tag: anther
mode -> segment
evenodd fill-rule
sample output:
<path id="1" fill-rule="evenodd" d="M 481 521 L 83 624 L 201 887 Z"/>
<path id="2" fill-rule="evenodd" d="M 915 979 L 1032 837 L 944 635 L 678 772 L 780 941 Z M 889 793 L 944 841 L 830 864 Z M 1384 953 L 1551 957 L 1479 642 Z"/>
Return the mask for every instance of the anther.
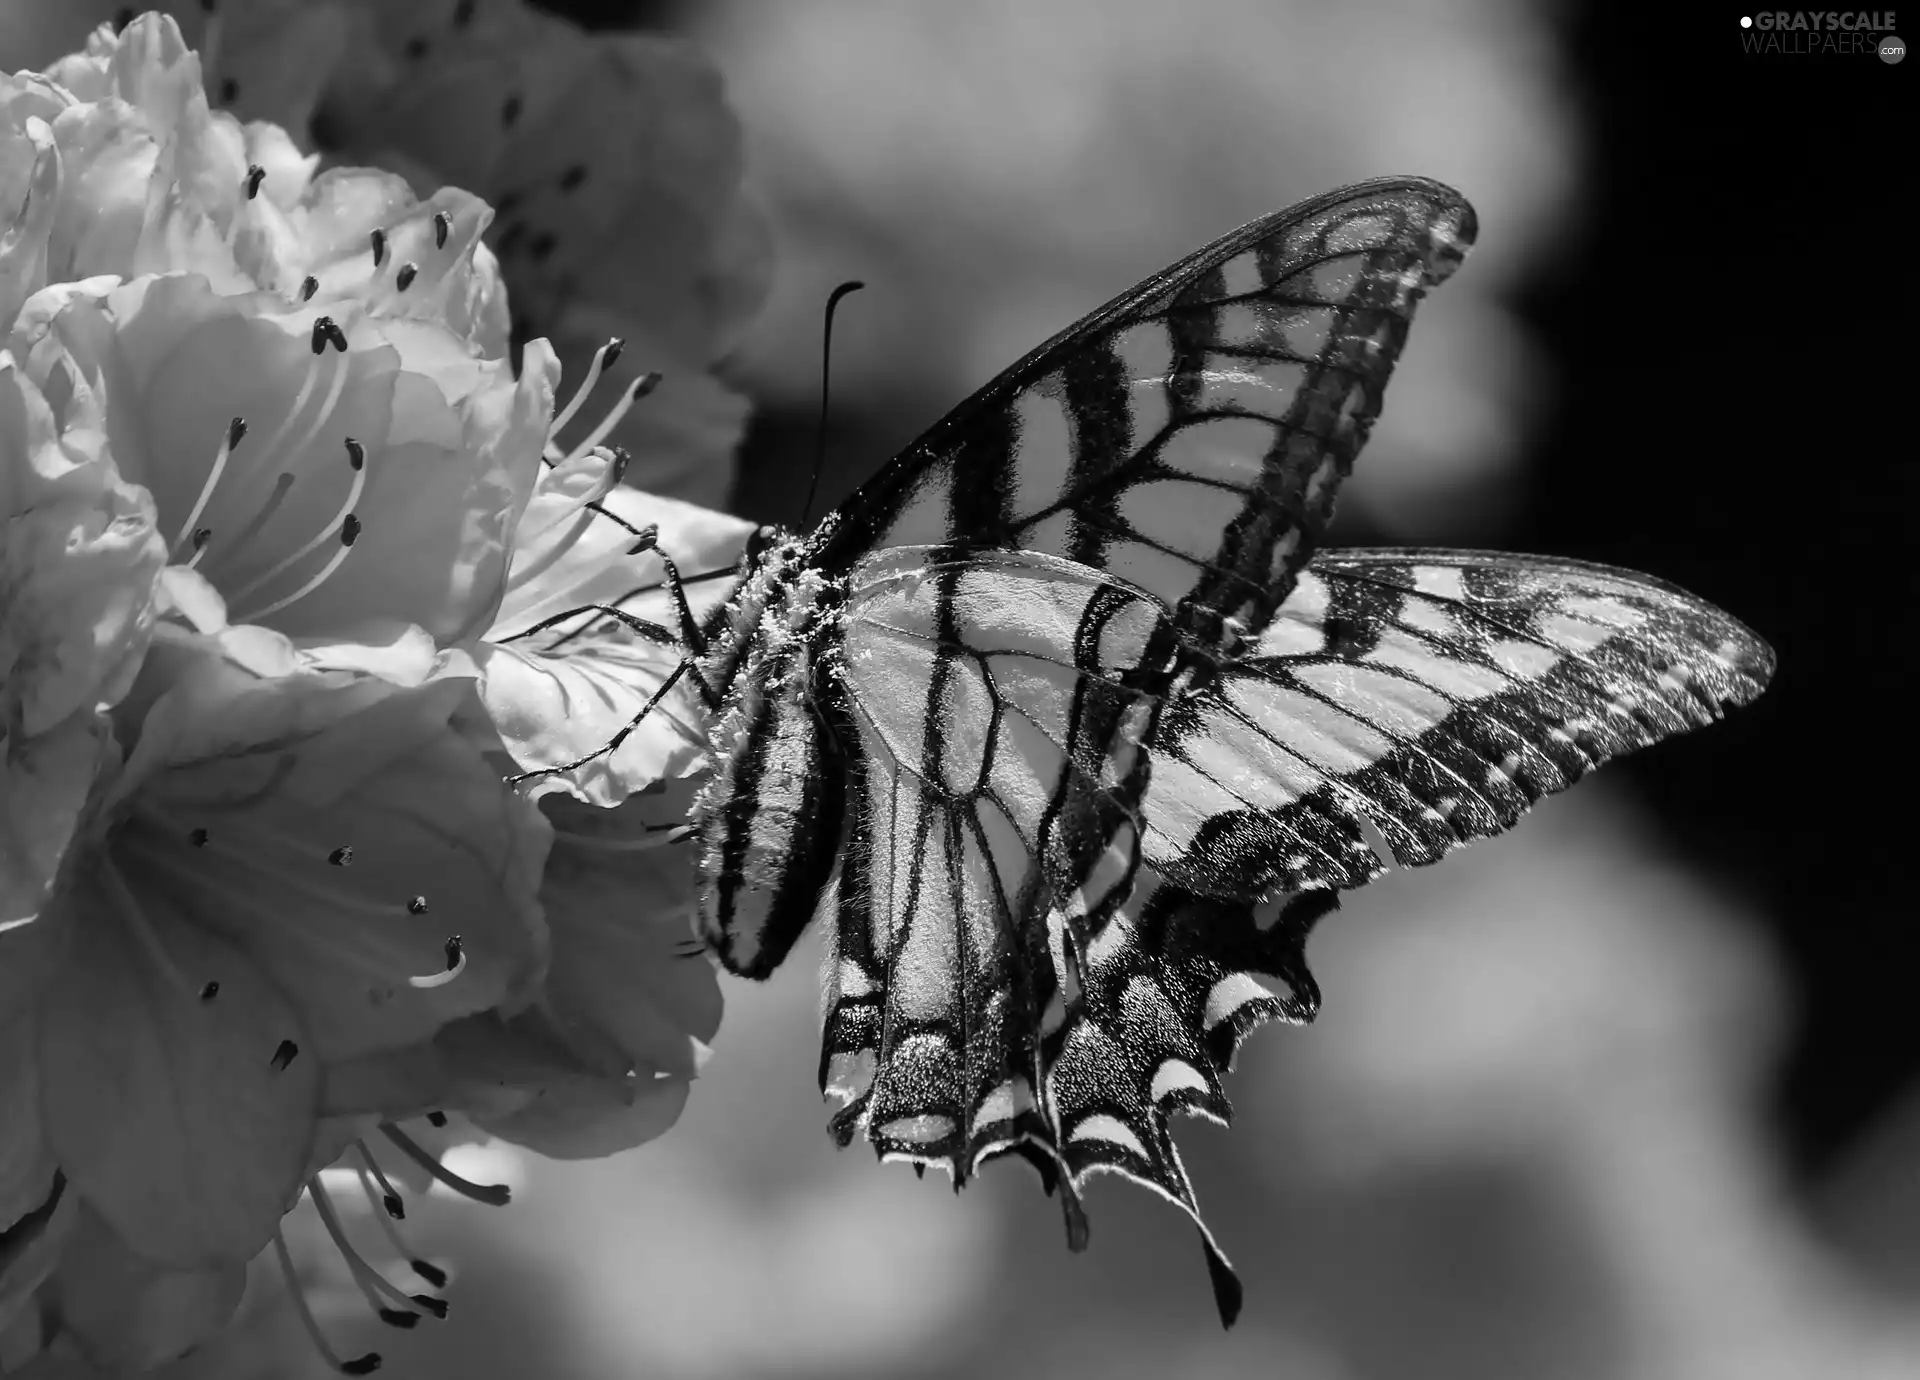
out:
<path id="1" fill-rule="evenodd" d="M 445 248 L 451 226 L 451 217 L 444 211 L 437 211 L 433 218 L 434 232 L 436 248 Z"/>
<path id="2" fill-rule="evenodd" d="M 312 353 L 317 356 L 322 355 L 334 331 L 338 329 L 330 316 L 320 316 L 315 321 L 312 328 L 310 344 Z M 309 283 L 314 280 L 309 278 Z"/>
<path id="3" fill-rule="evenodd" d="M 421 1319 L 421 1313 L 405 1311 L 381 1306 L 376 1314 L 383 1323 L 399 1329 L 410 1329 L 418 1325 Z"/>
<path id="4" fill-rule="evenodd" d="M 386 255 L 387 243 L 387 234 L 384 229 L 375 227 L 370 233 L 369 237 L 375 269 L 382 267 Z"/>
<path id="5" fill-rule="evenodd" d="M 450 1280 L 445 1271 L 425 1260 L 416 1258 L 409 1261 L 410 1268 L 433 1288 L 445 1288 Z"/>
<path id="6" fill-rule="evenodd" d="M 328 329 L 328 339 L 339 352 L 345 354 L 348 349 L 348 343 L 344 331 L 330 318 L 321 318 L 326 321 Z"/>
<path id="7" fill-rule="evenodd" d="M 436 1110 L 426 1113 L 426 1120 L 436 1128 L 444 1128 L 448 1123 L 448 1119 L 444 1112 Z"/>
<path id="8" fill-rule="evenodd" d="M 444 1319 L 448 1316 L 449 1305 L 447 1300 L 424 1294 L 413 1294 L 408 1296 L 412 1302 L 433 1315 L 437 1319 Z"/>
<path id="9" fill-rule="evenodd" d="M 354 851 L 350 844 L 336 848 L 328 856 L 329 863 L 335 866 L 342 867 L 350 865 L 353 859 Z"/>
<path id="10" fill-rule="evenodd" d="M 350 437 L 346 437 L 344 443 L 351 469 L 357 472 L 363 469 L 365 461 L 365 449 L 358 441 Z"/>
<path id="11" fill-rule="evenodd" d="M 457 970 L 463 960 L 462 937 L 456 934 L 448 938 L 444 945 L 447 967 L 449 971 Z"/>
<path id="12" fill-rule="evenodd" d="M 275 1071 L 284 1071 L 298 1055 L 299 1050 L 297 1044 L 290 1040 L 283 1040 L 277 1048 L 270 1062 Z"/>
<path id="13" fill-rule="evenodd" d="M 208 543 L 212 534 L 211 528 L 199 527 L 192 532 L 191 543 L 194 551 L 198 552 L 204 549 Z"/>
<path id="14" fill-rule="evenodd" d="M 248 432 L 248 425 L 244 417 L 236 416 L 231 419 L 229 426 L 227 441 L 229 448 L 236 447 Z"/>
<path id="15" fill-rule="evenodd" d="M 319 285 L 316 276 L 308 275 L 303 279 L 300 292 L 301 300 L 305 301 L 310 300 L 315 294 Z"/>
<path id="16" fill-rule="evenodd" d="M 244 185 L 246 198 L 250 200 L 256 197 L 266 174 L 265 169 L 258 164 L 248 166 Z"/>
<path id="17" fill-rule="evenodd" d="M 210 835 L 208 830 L 202 827 L 193 829 L 189 835 L 189 841 L 195 848 L 203 848 L 207 846 L 210 840 Z"/>
<path id="18" fill-rule="evenodd" d="M 629 548 L 626 554 L 630 556 L 638 555 L 655 548 L 657 544 L 659 529 L 657 524 L 650 524 L 641 529 L 637 539 Z"/>
<path id="19" fill-rule="evenodd" d="M 404 1200 L 384 1174 L 364 1140 L 356 1139 L 355 1145 L 363 1164 L 361 1171 L 363 1186 L 368 1189 L 368 1196 L 372 1199 L 371 1183 L 366 1176 L 371 1175 L 373 1180 L 378 1182 L 380 1190 L 380 1205 L 392 1220 L 404 1220 L 406 1215 Z M 403 1255 L 411 1252 L 401 1251 Z"/>
<path id="20" fill-rule="evenodd" d="M 411 262 L 406 262 L 396 272 L 396 287 L 398 291 L 405 291 L 410 287 L 418 272 L 417 265 Z"/>
<path id="21" fill-rule="evenodd" d="M 230 105 L 237 99 L 239 88 L 237 80 L 228 77 L 220 83 L 219 92 L 219 100 L 222 105 Z"/>
<path id="22" fill-rule="evenodd" d="M 517 122 L 522 110 L 522 99 L 517 93 L 509 96 L 503 103 L 500 114 L 502 128 L 510 128 Z"/>
<path id="23" fill-rule="evenodd" d="M 339 1373 L 350 1375 L 366 1375 L 377 1371 L 382 1364 L 380 1354 L 371 1352 L 349 1361 L 342 1362 L 327 1343 L 308 1305 L 284 1237 L 276 1229 L 273 1242 L 288 1296 L 292 1301 L 296 1314 L 315 1349 L 328 1366 Z"/>
<path id="24" fill-rule="evenodd" d="M 452 15 L 452 22 L 454 27 L 461 28 L 471 23 L 475 15 L 477 5 L 475 0 L 458 0 Z"/>
<path id="25" fill-rule="evenodd" d="M 220 990 L 220 985 L 218 981 L 208 981 L 201 989 L 199 995 L 201 1001 L 210 1002 L 216 998 Z"/>
<path id="26" fill-rule="evenodd" d="M 343 520 L 340 539 L 342 547 L 349 547 L 353 546 L 361 532 L 363 526 L 357 516 L 350 514 Z"/>
<path id="27" fill-rule="evenodd" d="M 422 895 L 417 895 L 408 902 L 407 907 L 409 913 L 417 916 L 426 913 L 428 909 L 427 899 Z"/>

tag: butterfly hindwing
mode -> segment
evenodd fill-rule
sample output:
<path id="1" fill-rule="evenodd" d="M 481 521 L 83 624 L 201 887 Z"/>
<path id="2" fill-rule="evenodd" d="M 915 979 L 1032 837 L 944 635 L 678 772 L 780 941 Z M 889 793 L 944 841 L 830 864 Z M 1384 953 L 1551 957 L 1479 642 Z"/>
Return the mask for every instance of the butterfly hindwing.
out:
<path id="1" fill-rule="evenodd" d="M 1163 611 L 1151 599 L 1079 566 L 1029 553 L 891 548 L 854 569 L 835 647 L 822 669 L 823 712 L 859 764 L 850 787 L 845 843 L 824 900 L 830 948 L 822 1084 L 845 1102 L 835 1127 L 844 1140 L 861 1128 L 882 1154 L 945 1167 L 962 1181 L 984 1156 L 1053 1137 L 1040 1101 L 1044 1015 L 1060 996 L 1054 950 L 1096 943 L 1128 891 L 1138 858 L 1137 803 L 1145 778 L 1144 742 L 1173 650 Z"/>
<path id="2" fill-rule="evenodd" d="M 868 551 L 895 545 L 952 542 L 1009 547 L 1057 555 L 1126 579 L 1165 603 L 1186 641 L 1223 650 L 1268 621 L 1329 519 L 1336 490 L 1368 433 L 1418 298 L 1457 266 L 1476 230 L 1472 211 L 1457 193 L 1434 182 L 1398 178 L 1349 188 L 1255 221 L 1153 277 L 1031 353 L 944 418 L 865 486 L 815 536 L 814 551 L 823 569 L 845 569 Z"/>
<path id="3" fill-rule="evenodd" d="M 1316 557 L 1258 643 L 1201 689 L 1168 703 L 1153 735 L 1153 776 L 1144 802 L 1146 856 L 1167 875 L 1204 894 L 1254 897 L 1315 886 L 1353 887 L 1378 875 L 1384 865 L 1361 833 L 1363 819 L 1382 832 L 1397 863 L 1429 864 L 1464 842 L 1505 831 L 1539 798 L 1564 789 L 1601 762 L 1704 723 L 1758 695 L 1772 672 L 1772 652 L 1742 624 L 1696 598 L 1646 576 L 1575 561 L 1467 551 L 1329 550 Z"/>

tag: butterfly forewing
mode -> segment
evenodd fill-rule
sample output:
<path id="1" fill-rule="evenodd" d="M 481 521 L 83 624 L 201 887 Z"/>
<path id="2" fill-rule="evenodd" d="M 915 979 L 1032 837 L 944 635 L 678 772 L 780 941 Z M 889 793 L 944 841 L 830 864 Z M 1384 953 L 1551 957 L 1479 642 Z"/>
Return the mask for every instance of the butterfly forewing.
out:
<path id="1" fill-rule="evenodd" d="M 1366 437 L 1419 297 L 1456 267 L 1476 231 L 1471 209 L 1449 188 L 1419 180 L 1392 180 L 1347 189 L 1251 223 L 1149 280 L 1033 352 L 930 430 L 823 526 L 814 548 L 823 566 L 843 568 L 869 550 L 900 544 L 952 542 L 1012 547 L 1058 555 L 1129 580 L 1166 603 L 1188 642 L 1222 650 L 1266 624 L 1329 520 L 1336 490 Z"/>
<path id="2" fill-rule="evenodd" d="M 1257 645 L 1203 689 L 1170 702 L 1155 726 L 1151 782 L 1144 803 L 1146 856 L 1162 871 L 1199 893 L 1255 897 L 1307 887 L 1355 887 L 1378 875 L 1384 864 L 1362 836 L 1361 820 L 1376 826 L 1401 865 L 1429 864 L 1463 843 L 1504 831 L 1542 796 L 1562 790 L 1603 761 L 1705 723 L 1759 695 L 1773 669 L 1772 652 L 1744 626 L 1701 600 L 1643 575 L 1566 560 L 1476 552 L 1338 549 L 1318 555 Z"/>

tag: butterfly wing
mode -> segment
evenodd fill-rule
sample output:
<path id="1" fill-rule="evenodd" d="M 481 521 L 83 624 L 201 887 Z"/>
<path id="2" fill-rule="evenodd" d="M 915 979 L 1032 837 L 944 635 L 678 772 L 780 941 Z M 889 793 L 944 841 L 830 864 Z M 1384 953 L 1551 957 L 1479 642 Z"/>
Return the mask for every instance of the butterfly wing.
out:
<path id="1" fill-rule="evenodd" d="M 1384 865 L 1362 835 L 1363 820 L 1379 830 L 1397 863 L 1430 864 L 1460 844 L 1505 831 L 1539 798 L 1564 789 L 1606 760 L 1709 722 L 1761 693 L 1775 664 L 1769 647 L 1736 620 L 1679 589 L 1639 574 L 1575 561 L 1471 551 L 1331 550 L 1317 555 L 1256 645 L 1202 688 L 1170 701 L 1155 725 L 1151 781 L 1143 801 L 1145 857 L 1166 876 L 1203 895 L 1254 897 L 1315 887 L 1354 887 L 1378 876 Z"/>
<path id="2" fill-rule="evenodd" d="M 1045 552 L 1118 575 L 1164 602 L 1186 642 L 1225 651 L 1269 621 L 1330 517 L 1335 492 L 1367 435 L 1419 297 L 1455 269 L 1476 232 L 1472 209 L 1450 188 L 1424 180 L 1395 178 L 1347 188 L 1252 222 L 1136 287 L 1029 354 L 927 431 L 820 527 L 811 545 L 815 565 L 839 574 L 870 552 L 894 545 L 960 543 Z"/>

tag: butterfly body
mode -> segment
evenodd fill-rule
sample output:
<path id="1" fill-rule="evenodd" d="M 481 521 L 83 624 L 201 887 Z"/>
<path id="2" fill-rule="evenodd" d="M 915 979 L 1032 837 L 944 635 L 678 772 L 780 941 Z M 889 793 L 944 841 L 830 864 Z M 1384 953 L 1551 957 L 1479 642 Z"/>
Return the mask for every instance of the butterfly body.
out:
<path id="1" fill-rule="evenodd" d="M 701 847 L 700 931 L 728 968 L 764 978 L 813 922 L 827 940 L 820 1086 L 840 1102 L 832 1133 L 965 1181 L 986 1158 L 1018 1152 L 1061 1192 L 1072 1244 L 1087 1238 L 1077 1187 L 1097 1172 L 1123 1173 L 1200 1217 L 1167 1122 L 1176 1111 L 1227 1119 L 1222 1076 L 1243 1036 L 1267 1019 L 1310 1020 L 1318 1000 L 1302 951 L 1312 923 L 1385 866 L 1366 831 L 1408 865 L 1508 827 L 1534 802 L 1609 757 L 1697 724 L 1758 693 L 1772 665 L 1765 645 L 1719 611 L 1645 577 L 1567 562 L 1479 553 L 1316 551 L 1338 487 L 1365 438 L 1420 294 L 1456 268 L 1473 233 L 1472 211 L 1450 188 L 1408 178 L 1349 188 L 1252 223 L 1139 285 L 1023 359 L 932 428 L 807 537 L 766 532 L 694 666 L 722 703 L 710 737 L 715 765 L 691 816 Z M 1223 1318 L 1238 1311 L 1239 1287 L 1203 1225 L 1201 1234 Z"/>

